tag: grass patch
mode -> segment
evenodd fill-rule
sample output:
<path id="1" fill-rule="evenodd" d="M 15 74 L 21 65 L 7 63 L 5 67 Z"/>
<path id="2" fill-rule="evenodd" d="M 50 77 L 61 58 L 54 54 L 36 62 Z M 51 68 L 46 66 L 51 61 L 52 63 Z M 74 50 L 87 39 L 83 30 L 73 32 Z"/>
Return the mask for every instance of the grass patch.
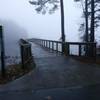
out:
<path id="1" fill-rule="evenodd" d="M 23 69 L 22 70 L 21 64 L 16 64 L 18 65 L 11 65 L 7 66 L 5 78 L 4 76 L 3 78 L 0 71 L 0 84 L 5 84 L 9 82 L 13 81 L 18 78 L 26 74 L 32 70 L 34 68 L 33 65 L 30 65 L 26 67 Z M 34 64 L 34 66 L 35 66 L 35 65 Z"/>

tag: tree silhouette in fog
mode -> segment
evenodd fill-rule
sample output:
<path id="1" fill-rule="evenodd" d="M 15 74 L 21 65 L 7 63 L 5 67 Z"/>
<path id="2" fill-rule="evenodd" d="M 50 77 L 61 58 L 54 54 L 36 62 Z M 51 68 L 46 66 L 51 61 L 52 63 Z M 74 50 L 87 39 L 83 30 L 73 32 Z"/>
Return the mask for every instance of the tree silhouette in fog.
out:
<path id="1" fill-rule="evenodd" d="M 64 26 L 65 28 L 64 23 L 64 7 L 63 0 L 58 1 L 60 0 L 33 0 L 28 2 L 30 3 L 30 4 L 35 6 L 37 8 L 35 10 L 39 13 L 45 14 L 47 10 L 48 11 L 49 11 L 50 14 L 54 12 L 58 9 L 59 5 L 60 4 L 61 11 L 60 9 L 61 13 L 61 39 L 64 44 L 65 43 L 65 30 Z M 64 45 L 63 43 L 62 45 L 62 52 L 64 52 Z"/>
<path id="2" fill-rule="evenodd" d="M 80 30 L 82 32 L 83 30 L 83 33 L 85 28 L 85 33 L 83 37 L 83 41 L 89 42 L 87 41 L 94 42 L 95 40 L 95 29 L 99 27 L 100 25 L 99 21 L 100 23 L 100 0 L 75 0 L 73 1 L 79 2 L 80 1 L 82 5 L 83 10 L 83 14 L 82 17 L 85 18 L 85 23 L 82 23 L 80 26 L 79 32 Z"/>

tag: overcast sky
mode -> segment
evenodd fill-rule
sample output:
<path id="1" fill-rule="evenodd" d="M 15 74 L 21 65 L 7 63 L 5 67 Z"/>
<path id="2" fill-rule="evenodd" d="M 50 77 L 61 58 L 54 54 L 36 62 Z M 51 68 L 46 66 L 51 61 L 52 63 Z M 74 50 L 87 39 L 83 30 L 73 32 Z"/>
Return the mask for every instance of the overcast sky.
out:
<path id="1" fill-rule="evenodd" d="M 39 14 L 38 15 L 34 9 L 34 6 L 31 5 L 27 2 L 30 0 L 0 0 L 0 19 L 7 20 L 11 20 L 25 29 L 28 35 L 26 35 L 30 38 L 35 37 L 39 38 L 54 39 L 58 40 L 59 39 L 61 34 L 60 31 L 60 9 L 58 10 L 53 14 L 52 15 L 48 14 L 45 15 Z M 78 36 L 78 31 L 77 31 L 79 26 L 81 13 L 81 10 L 78 6 L 77 8 L 77 4 L 72 1 L 74 0 L 64 0 L 65 17 L 65 22 L 66 36 L 66 40 L 69 41 L 77 41 L 79 37 Z"/>

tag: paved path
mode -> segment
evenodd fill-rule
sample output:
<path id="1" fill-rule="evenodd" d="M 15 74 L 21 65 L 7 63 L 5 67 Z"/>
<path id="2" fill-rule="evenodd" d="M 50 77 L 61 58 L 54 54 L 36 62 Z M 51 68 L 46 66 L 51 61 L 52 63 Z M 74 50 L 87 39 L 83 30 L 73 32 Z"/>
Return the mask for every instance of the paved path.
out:
<path id="1" fill-rule="evenodd" d="M 80 97 L 78 94 L 82 95 L 84 98 L 84 95 L 88 96 L 88 92 L 90 96 L 91 95 L 95 93 L 99 98 L 98 92 L 100 89 L 99 82 L 100 84 L 100 67 L 99 65 L 91 64 L 85 64 L 74 60 L 68 57 L 65 57 L 60 54 L 53 53 L 51 50 L 50 52 L 35 44 L 32 44 L 32 50 L 34 57 L 35 62 L 36 60 L 36 69 L 31 72 L 28 74 L 6 85 L 2 86 L 0 86 L 0 100 L 8 100 L 7 98 L 11 99 L 15 98 L 15 100 L 33 100 L 33 99 L 34 98 L 38 98 L 34 100 L 47 100 L 47 98 L 49 98 L 50 99 L 51 97 L 46 97 L 49 96 L 49 95 L 54 97 L 55 98 L 50 100 L 68 100 L 66 99 L 67 97 L 68 99 L 69 100 L 77 100 L 73 98 L 72 97 L 72 95 L 75 95 L 76 98 L 80 98 L 83 100 L 87 100 Z M 91 100 L 95 100 L 97 99 L 93 99 Z M 91 97 L 92 96 L 88 97 L 91 98 Z M 81 99 L 77 99 L 78 100 L 80 100 Z M 64 99 L 59 99 L 62 98 Z M 91 99 L 86 99 L 89 100 Z M 70 92 L 69 90 L 70 88 Z M 91 92 L 92 90 L 92 94 Z"/>
<path id="2" fill-rule="evenodd" d="M 93 86 L 83 87 L 71 88 L 67 89 L 69 88 L 65 88 L 49 89 L 45 89 L 34 91 L 35 90 L 31 91 L 28 90 L 24 91 L 26 90 L 22 91 L 10 91 L 7 93 L 8 92 L 3 92 L 1 93 L 0 91 L 0 100 L 100 100 L 100 85 L 91 85 Z"/>

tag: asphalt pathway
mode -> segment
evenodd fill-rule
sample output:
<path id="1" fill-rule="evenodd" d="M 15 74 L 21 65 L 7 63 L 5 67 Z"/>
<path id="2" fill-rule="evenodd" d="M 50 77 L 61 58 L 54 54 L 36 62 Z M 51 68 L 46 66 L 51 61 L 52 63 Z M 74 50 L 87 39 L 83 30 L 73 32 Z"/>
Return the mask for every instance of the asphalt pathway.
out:
<path id="1" fill-rule="evenodd" d="M 99 94 L 100 92 L 100 66 L 95 64 L 85 64 L 81 62 L 71 59 L 73 58 L 66 57 L 56 53 L 43 48 L 36 44 L 32 43 L 32 51 L 36 65 L 37 65 L 35 69 L 26 75 L 14 81 L 2 86 L 0 86 L 0 100 L 42 100 L 99 100 L 100 98 Z"/>

